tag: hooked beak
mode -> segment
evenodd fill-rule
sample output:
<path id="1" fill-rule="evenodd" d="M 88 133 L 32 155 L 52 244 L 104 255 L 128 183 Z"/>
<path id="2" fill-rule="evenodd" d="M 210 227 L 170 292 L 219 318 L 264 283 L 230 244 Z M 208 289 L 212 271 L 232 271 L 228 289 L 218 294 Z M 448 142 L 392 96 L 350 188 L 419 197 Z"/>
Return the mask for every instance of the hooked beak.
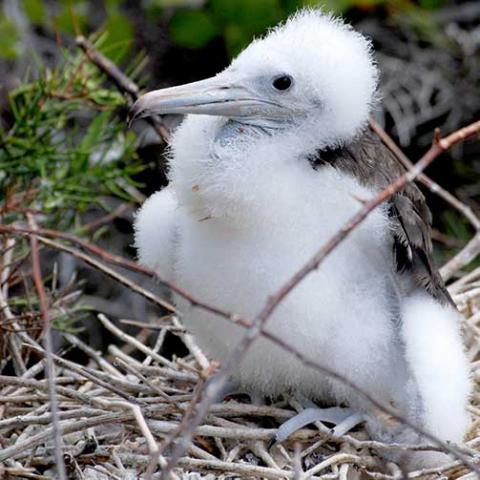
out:
<path id="1" fill-rule="evenodd" d="M 129 125 L 136 120 L 154 115 L 173 114 L 199 114 L 221 116 L 246 120 L 257 117 L 274 118 L 281 116 L 282 109 L 281 105 L 262 98 L 257 94 L 253 93 L 249 87 L 249 82 L 235 80 L 229 75 L 223 73 L 211 78 L 175 87 L 152 91 L 140 97 L 131 108 L 127 120 Z"/>

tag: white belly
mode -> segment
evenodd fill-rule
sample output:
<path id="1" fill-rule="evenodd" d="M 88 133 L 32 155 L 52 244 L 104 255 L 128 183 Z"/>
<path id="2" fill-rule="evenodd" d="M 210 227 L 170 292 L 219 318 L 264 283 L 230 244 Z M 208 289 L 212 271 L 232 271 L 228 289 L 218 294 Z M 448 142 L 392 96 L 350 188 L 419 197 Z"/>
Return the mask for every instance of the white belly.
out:
<path id="1" fill-rule="evenodd" d="M 373 394 L 381 395 L 387 401 L 398 395 L 397 386 L 404 384 L 405 369 L 395 327 L 396 305 L 390 260 L 391 246 L 386 236 L 378 233 L 379 224 L 384 228 L 383 212 L 375 212 L 352 236 L 345 241 L 327 258 L 318 271 L 312 272 L 281 304 L 269 320 L 266 328 L 313 360 L 349 378 Z M 328 228 L 323 228 L 321 217 L 310 226 L 294 225 L 282 232 L 278 228 L 235 231 L 216 220 L 197 221 L 186 215 L 181 219 L 179 241 L 175 267 L 175 280 L 198 298 L 250 319 L 260 312 L 268 297 L 299 269 L 343 222 L 346 215 L 344 211 L 338 218 L 338 227 L 327 221 Z M 306 368 L 291 355 L 264 339 L 259 339 L 251 348 L 235 373 L 235 379 L 248 389 L 270 395 L 296 391 L 312 397 L 333 397 L 341 401 L 349 399 L 348 390 L 339 385 L 333 385 L 325 376 Z M 242 329 L 225 320 L 186 305 L 181 299 L 176 299 L 184 322 L 210 357 L 221 360 L 227 356 L 242 334 Z M 301 237 L 295 232 L 309 232 Z"/>

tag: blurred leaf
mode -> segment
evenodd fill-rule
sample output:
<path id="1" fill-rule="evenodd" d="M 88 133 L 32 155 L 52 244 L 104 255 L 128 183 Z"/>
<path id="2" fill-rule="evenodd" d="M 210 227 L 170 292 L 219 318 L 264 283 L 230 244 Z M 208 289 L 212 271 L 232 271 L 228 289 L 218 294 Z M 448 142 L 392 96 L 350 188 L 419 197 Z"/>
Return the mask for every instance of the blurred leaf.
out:
<path id="1" fill-rule="evenodd" d="M 103 27 L 107 34 L 104 41 L 99 51 L 106 54 L 115 62 L 120 62 L 128 53 L 134 38 L 134 30 L 131 22 L 126 16 L 118 12 L 110 13 Z"/>
<path id="2" fill-rule="evenodd" d="M 109 120 L 111 116 L 109 112 L 102 112 L 96 116 L 90 124 L 84 136 L 79 145 L 80 149 L 88 150 L 97 144 L 101 142 L 103 131 L 107 127 Z"/>
<path id="3" fill-rule="evenodd" d="M 419 4 L 421 8 L 427 9 L 431 10 L 440 8 L 446 4 L 447 3 L 443 0 L 420 0 Z"/>
<path id="4" fill-rule="evenodd" d="M 262 33 L 266 28 L 275 24 L 283 17 L 282 10 L 280 6 L 279 0 L 265 0 L 261 1 L 253 0 L 211 0 L 210 3 L 212 11 L 215 17 L 223 23 L 240 25 L 249 32 L 254 33 Z"/>
<path id="5" fill-rule="evenodd" d="M 118 92 L 110 90 L 104 89 L 99 89 L 94 91 L 90 94 L 90 98 L 99 105 L 120 105 L 124 104 L 124 100 L 122 96 Z"/>
<path id="6" fill-rule="evenodd" d="M 449 46 L 448 39 L 445 35 L 442 28 L 435 22 L 430 12 L 415 6 L 404 10 L 402 14 L 402 20 L 416 32 L 422 39 L 435 45 L 438 47 L 448 49 Z"/>
<path id="7" fill-rule="evenodd" d="M 205 6 L 205 0 L 150 0 L 150 6 L 158 7 L 162 8 L 169 7 L 182 7 L 199 8 Z"/>
<path id="8" fill-rule="evenodd" d="M 340 14 L 345 12 L 354 7 L 362 9 L 370 9 L 379 5 L 387 3 L 387 0 L 320 0 L 322 1 L 314 0 L 302 0 L 303 6 L 321 7 L 325 10 L 336 14 Z"/>
<path id="9" fill-rule="evenodd" d="M 217 27 L 210 16 L 206 12 L 197 10 L 180 10 L 173 16 L 170 25 L 171 36 L 175 42 L 182 46 L 194 49 L 199 48 L 205 45 L 216 36 L 220 33 Z"/>
<path id="10" fill-rule="evenodd" d="M 89 1 L 87 0 L 58 0 L 58 4 L 59 3 L 65 6 L 70 7 L 78 8 L 80 5 L 80 8 L 88 8 L 88 5 Z"/>
<path id="11" fill-rule="evenodd" d="M 225 29 L 224 35 L 228 50 L 231 56 L 236 56 L 244 48 L 250 43 L 251 39 L 251 34 L 242 29 L 239 25 L 235 24 L 229 24 Z"/>
<path id="12" fill-rule="evenodd" d="M 104 0 L 107 10 L 110 9 L 115 8 L 115 9 L 121 4 L 122 0 Z"/>
<path id="13" fill-rule="evenodd" d="M 82 30 L 86 28 L 88 16 L 88 6 L 86 2 L 82 1 L 64 0 L 60 0 L 61 6 L 60 13 L 54 17 L 55 24 L 61 32 L 76 35 L 76 25 Z"/>
<path id="14" fill-rule="evenodd" d="M 32 22 L 38 24 L 42 24 L 45 18 L 45 12 L 43 0 L 24 0 L 24 9 L 27 15 Z"/>
<path id="15" fill-rule="evenodd" d="M 291 14 L 298 9 L 301 4 L 301 0 L 280 0 L 282 8 L 287 16 Z"/>
<path id="16" fill-rule="evenodd" d="M 16 58 L 19 52 L 19 37 L 15 26 L 7 17 L 0 16 L 0 37 L 2 44 L 0 51 L 0 57 L 11 60 Z"/>

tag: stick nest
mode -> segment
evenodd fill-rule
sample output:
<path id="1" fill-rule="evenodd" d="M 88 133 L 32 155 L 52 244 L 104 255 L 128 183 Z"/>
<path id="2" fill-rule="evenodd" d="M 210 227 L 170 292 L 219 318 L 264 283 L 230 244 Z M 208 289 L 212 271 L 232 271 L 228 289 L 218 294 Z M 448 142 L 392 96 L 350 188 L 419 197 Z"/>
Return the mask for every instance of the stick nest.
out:
<path id="1" fill-rule="evenodd" d="M 162 447 L 181 427 L 182 418 L 189 413 L 189 405 L 204 380 L 209 363 L 194 341 L 184 330 L 176 317 L 170 316 L 159 326 L 137 324 L 138 334 L 134 336 L 127 334 L 103 315 L 99 315 L 99 320 L 114 337 L 115 343 L 110 345 L 107 354 L 97 353 L 73 334 L 64 334 L 67 342 L 85 353 L 87 360 L 83 366 L 55 355 L 59 419 L 63 435 L 63 454 L 69 478 L 102 479 L 128 479 L 147 478 L 147 469 L 158 472 L 168 457 L 170 447 Z M 301 407 L 289 398 L 267 406 L 253 405 L 246 396 L 233 396 L 213 406 L 207 418 L 197 430 L 187 455 L 181 458 L 172 475 L 177 478 L 353 479 L 358 478 L 390 479 L 401 478 L 402 473 L 396 465 L 386 463 L 376 453 L 393 447 L 371 441 L 362 427 L 341 438 L 332 438 L 327 428 L 321 424 L 299 431 L 281 445 L 269 446 L 278 425 L 296 413 Z M 55 468 L 52 416 L 49 410 L 48 384 L 46 379 L 36 379 L 44 370 L 44 351 L 27 333 L 22 340 L 29 343 L 29 350 L 39 361 L 19 376 L 0 376 L 1 393 L 0 397 L 1 413 L 0 430 L 2 473 L 8 478 L 55 479 Z M 478 308 L 480 291 L 476 285 L 478 273 L 467 276 L 453 284 L 451 291 L 465 318 L 465 332 L 474 371 L 477 367 L 480 348 L 477 338 L 480 315 Z M 408 478 L 473 478 L 460 462 L 452 460 L 450 464 L 438 468 L 408 473 Z M 466 453 L 474 461 L 480 442 L 480 417 L 479 398 L 477 390 L 471 402 L 472 425 L 466 441 Z M 168 331 L 182 338 L 189 354 L 182 358 L 167 358 L 160 354 Z M 156 338 L 153 348 L 145 346 L 145 335 Z"/>

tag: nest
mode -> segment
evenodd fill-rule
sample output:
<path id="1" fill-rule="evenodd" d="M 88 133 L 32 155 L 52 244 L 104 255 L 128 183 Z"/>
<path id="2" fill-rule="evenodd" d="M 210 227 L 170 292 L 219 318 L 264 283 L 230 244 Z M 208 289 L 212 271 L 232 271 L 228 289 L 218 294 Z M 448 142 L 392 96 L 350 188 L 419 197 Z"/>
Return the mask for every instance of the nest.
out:
<path id="1" fill-rule="evenodd" d="M 139 332 L 137 336 L 127 334 L 101 313 L 97 319 L 112 335 L 113 341 L 105 355 L 95 351 L 73 334 L 63 334 L 68 343 L 84 352 L 87 360 L 83 366 L 53 354 L 56 376 L 59 425 L 62 433 L 62 453 L 69 478 L 102 479 L 126 479 L 149 478 L 158 478 L 169 457 L 172 439 L 182 428 L 182 422 L 211 365 L 175 316 L 163 319 L 161 325 L 134 323 Z M 262 406 L 251 404 L 246 396 L 233 396 L 220 403 L 214 404 L 200 427 L 195 431 L 194 440 L 172 472 L 172 478 L 352 479 L 357 478 L 396 479 L 405 474 L 394 464 L 385 462 L 377 452 L 392 450 L 392 446 L 372 441 L 361 427 L 340 438 L 332 438 L 328 428 L 321 424 L 298 431 L 282 444 L 271 445 L 277 426 L 302 409 L 295 401 L 288 399 Z M 38 358 L 21 376 L 0 376 L 2 417 L 0 421 L 2 474 L 8 478 L 55 479 L 55 430 L 50 409 L 48 379 L 36 379 L 45 367 L 45 350 L 27 333 L 22 337 L 32 355 Z M 477 285 L 480 269 L 452 284 L 451 291 L 465 318 L 465 333 L 473 371 L 477 368 L 480 349 L 478 338 L 480 315 L 478 308 L 480 290 Z M 460 460 L 452 459 L 451 463 L 434 468 L 408 473 L 408 478 L 474 478 Z M 473 461 L 477 458 L 480 441 L 480 418 L 479 397 L 477 391 L 471 401 L 472 424 L 463 453 Z M 160 354 L 168 331 L 178 335 L 188 349 L 188 356 L 168 358 Z M 144 342 L 146 330 L 156 338 L 151 349 Z"/>

